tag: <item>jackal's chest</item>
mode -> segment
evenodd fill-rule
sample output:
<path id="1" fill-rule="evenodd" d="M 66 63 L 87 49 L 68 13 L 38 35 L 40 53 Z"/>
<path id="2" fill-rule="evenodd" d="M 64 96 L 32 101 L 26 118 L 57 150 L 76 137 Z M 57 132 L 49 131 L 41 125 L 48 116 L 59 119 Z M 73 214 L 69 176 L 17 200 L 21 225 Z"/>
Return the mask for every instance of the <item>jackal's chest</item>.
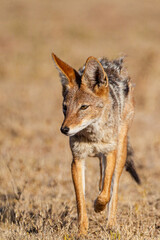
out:
<path id="1" fill-rule="evenodd" d="M 77 157 L 82 159 L 88 157 L 95 157 L 101 153 L 106 154 L 115 149 L 116 145 L 116 141 L 117 140 L 113 139 L 107 142 L 94 142 L 72 141 L 72 140 L 70 141 L 72 153 L 73 153 L 73 156 Z"/>
<path id="2" fill-rule="evenodd" d="M 70 142 L 71 150 L 74 156 L 79 158 L 92 157 L 99 155 L 101 153 L 106 154 L 115 149 L 116 148 L 117 140 L 117 132 L 118 134 L 117 126 L 116 122 L 112 119 L 108 119 L 108 121 L 102 120 L 101 119 L 97 122 L 89 126 L 78 134 L 70 138 Z"/>
<path id="3" fill-rule="evenodd" d="M 70 138 L 70 142 L 71 150 L 74 156 L 79 158 L 94 157 L 98 155 L 99 155 L 99 153 L 107 154 L 108 153 L 116 148 L 116 140 L 117 138 L 113 131 L 106 131 L 108 132 L 103 131 L 103 133 L 101 132 L 102 133 L 98 135 L 94 134 L 91 133 L 86 136 L 85 135 L 81 136 L 75 136 Z"/>

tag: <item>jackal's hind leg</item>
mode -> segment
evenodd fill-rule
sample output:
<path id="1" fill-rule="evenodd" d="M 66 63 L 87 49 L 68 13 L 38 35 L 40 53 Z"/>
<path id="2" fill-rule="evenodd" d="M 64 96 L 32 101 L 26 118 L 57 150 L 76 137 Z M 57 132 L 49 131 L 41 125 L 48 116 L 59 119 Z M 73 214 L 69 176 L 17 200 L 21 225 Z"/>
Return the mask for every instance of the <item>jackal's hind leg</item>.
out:
<path id="1" fill-rule="evenodd" d="M 99 192 L 101 192 L 103 187 L 104 181 L 104 177 L 106 165 L 107 164 L 106 161 L 106 156 L 104 154 L 100 154 L 99 157 L 99 161 L 100 173 L 99 188 Z"/>
<path id="2" fill-rule="evenodd" d="M 100 173 L 99 187 L 99 191 L 103 190 L 102 189 L 102 173 L 103 175 L 102 170 L 102 166 L 103 162 L 102 164 L 102 159 L 103 158 L 99 157 L 99 161 Z"/>
<path id="3" fill-rule="evenodd" d="M 109 202 L 110 198 L 110 191 L 112 178 L 115 166 L 116 155 L 116 151 L 113 151 L 109 153 L 107 157 L 107 165 L 105 160 L 104 169 L 104 173 L 102 169 L 102 176 L 104 175 L 104 179 L 102 178 L 102 190 L 101 192 L 95 201 L 94 206 L 94 210 L 97 212 L 103 211 L 105 208 L 107 203 Z"/>

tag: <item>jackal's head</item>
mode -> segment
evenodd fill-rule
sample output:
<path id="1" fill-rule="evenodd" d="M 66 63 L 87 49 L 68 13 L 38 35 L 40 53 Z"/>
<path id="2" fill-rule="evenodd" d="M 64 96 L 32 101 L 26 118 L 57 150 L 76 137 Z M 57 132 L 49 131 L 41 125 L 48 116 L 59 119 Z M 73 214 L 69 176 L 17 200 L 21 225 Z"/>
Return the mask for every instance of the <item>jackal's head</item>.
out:
<path id="1" fill-rule="evenodd" d="M 63 103 L 64 122 L 62 123 L 61 132 L 69 136 L 74 135 L 82 130 L 97 120 L 101 116 L 104 107 L 108 101 L 108 79 L 106 74 L 101 64 L 97 59 L 93 57 L 89 57 L 86 62 L 84 71 L 82 75 L 78 73 L 78 72 L 58 58 L 55 54 L 52 54 L 53 59 L 60 74 L 62 86 L 63 91 L 62 92 L 64 98 Z"/>

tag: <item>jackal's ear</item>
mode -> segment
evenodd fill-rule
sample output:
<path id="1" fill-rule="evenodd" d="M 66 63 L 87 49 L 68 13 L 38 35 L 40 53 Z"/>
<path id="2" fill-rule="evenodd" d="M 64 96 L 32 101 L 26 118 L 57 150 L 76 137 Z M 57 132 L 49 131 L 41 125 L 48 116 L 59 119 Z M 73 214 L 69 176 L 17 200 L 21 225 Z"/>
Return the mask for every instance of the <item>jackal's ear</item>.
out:
<path id="1" fill-rule="evenodd" d="M 57 69 L 58 69 L 61 79 L 61 81 L 63 89 L 63 94 L 64 94 L 66 90 L 72 87 L 73 87 L 76 82 L 76 78 L 78 73 L 71 67 L 60 59 L 53 53 L 52 52 L 52 57 Z"/>
<path id="2" fill-rule="evenodd" d="M 102 65 L 101 64 L 97 59 L 93 57 L 89 57 L 86 62 L 84 73 L 82 77 L 82 82 L 87 85 L 90 89 L 97 92 L 99 88 L 100 89 L 105 87 L 106 89 L 108 85 L 108 79 L 107 75 L 104 70 Z"/>

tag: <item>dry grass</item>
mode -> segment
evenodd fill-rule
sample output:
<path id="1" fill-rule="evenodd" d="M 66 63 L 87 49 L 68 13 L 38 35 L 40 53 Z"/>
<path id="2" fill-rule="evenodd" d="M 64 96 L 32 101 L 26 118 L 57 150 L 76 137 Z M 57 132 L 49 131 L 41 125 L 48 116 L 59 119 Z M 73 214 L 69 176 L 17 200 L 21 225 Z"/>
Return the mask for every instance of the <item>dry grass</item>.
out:
<path id="1" fill-rule="evenodd" d="M 154 3 L 147 0 L 115 1 L 75 1 L 71 0 L 67 1 L 39 1 L 1 0 L 0 17 L 0 46 L 1 50 L 0 59 L 0 161 L 1 165 L 0 176 L 0 239 L 57 239 L 71 240 L 76 239 L 77 227 L 75 198 L 70 171 L 71 155 L 68 145 L 68 139 L 59 132 L 60 126 L 63 118 L 61 108 L 61 88 L 56 71 L 52 63 L 50 54 L 53 49 L 56 54 L 76 68 L 80 67 L 89 55 L 113 58 L 122 53 L 127 55 L 127 65 L 131 76 L 136 85 L 135 91 L 136 101 L 136 115 L 130 135 L 136 154 L 136 164 L 142 180 L 142 186 L 138 187 L 124 171 L 119 190 L 118 221 L 117 229 L 109 232 L 106 227 L 106 213 L 95 214 L 93 210 L 93 203 L 98 193 L 98 161 L 91 159 L 86 160 L 86 199 L 90 226 L 88 235 L 85 239 L 137 240 L 141 239 L 150 240 L 160 239 L 160 167 L 159 163 L 160 151 L 159 105 L 160 99 L 160 50 L 159 46 L 160 34 L 159 24 L 160 20 L 160 2 L 155 0 Z"/>

